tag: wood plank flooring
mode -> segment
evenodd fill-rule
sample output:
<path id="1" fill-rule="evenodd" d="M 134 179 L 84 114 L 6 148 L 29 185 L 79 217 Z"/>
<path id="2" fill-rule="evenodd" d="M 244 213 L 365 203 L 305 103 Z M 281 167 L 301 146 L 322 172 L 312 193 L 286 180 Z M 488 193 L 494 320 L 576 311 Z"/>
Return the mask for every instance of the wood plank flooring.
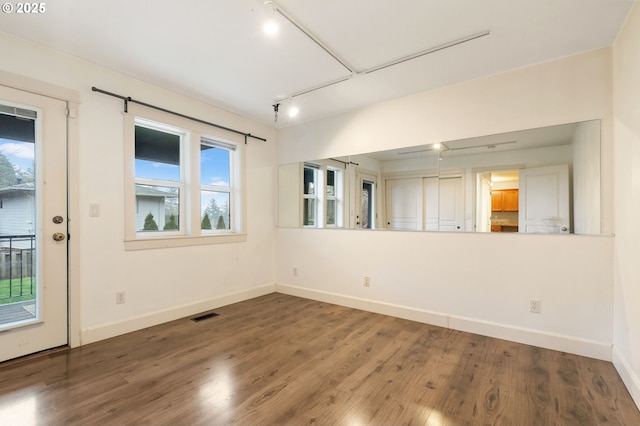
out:
<path id="1" fill-rule="evenodd" d="M 35 318 L 35 303 L 34 299 L 29 301 L 25 301 L 8 304 L 4 304 L 0 305 L 0 324 L 5 324 L 13 322 L 28 320 Z"/>
<path id="2" fill-rule="evenodd" d="M 276 293 L 218 309 L 219 316 L 200 322 L 183 319 L 86 346 L 27 360 L 0 364 L 0 425 L 323 425 L 327 424 L 350 425 L 640 425 L 640 414 L 611 363 L 470 334 Z"/>

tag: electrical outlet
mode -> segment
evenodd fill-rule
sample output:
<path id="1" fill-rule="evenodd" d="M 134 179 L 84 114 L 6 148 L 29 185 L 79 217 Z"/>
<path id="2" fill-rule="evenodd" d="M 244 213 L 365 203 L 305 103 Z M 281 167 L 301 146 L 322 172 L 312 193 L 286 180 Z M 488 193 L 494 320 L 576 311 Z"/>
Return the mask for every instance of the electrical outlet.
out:
<path id="1" fill-rule="evenodd" d="M 116 292 L 116 304 L 124 304 L 125 302 L 125 292 L 123 291 L 118 291 L 120 292 Z"/>
<path id="2" fill-rule="evenodd" d="M 370 277 L 366 276 L 364 278 L 364 286 L 366 287 L 370 287 Z"/>
<path id="3" fill-rule="evenodd" d="M 298 275 L 298 269 L 297 267 L 293 267 L 293 271 L 292 272 L 294 277 L 297 277 Z"/>
<path id="4" fill-rule="evenodd" d="M 530 312 L 533 313 L 540 313 L 541 311 L 541 300 L 533 299 L 531 299 L 530 302 Z"/>

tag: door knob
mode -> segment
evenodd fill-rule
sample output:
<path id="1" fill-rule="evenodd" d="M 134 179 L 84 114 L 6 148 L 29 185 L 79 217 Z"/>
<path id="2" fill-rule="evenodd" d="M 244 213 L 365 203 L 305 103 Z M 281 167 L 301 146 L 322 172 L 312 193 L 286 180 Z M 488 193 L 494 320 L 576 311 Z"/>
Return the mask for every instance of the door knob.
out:
<path id="1" fill-rule="evenodd" d="M 52 236 L 55 241 L 61 241 L 65 240 L 66 237 L 64 233 L 58 232 L 57 232 L 52 235 L 54 236 Z"/>
<path id="2" fill-rule="evenodd" d="M 52 218 L 53 223 L 57 224 L 61 224 L 64 220 L 65 219 L 61 216 L 57 215 Z"/>

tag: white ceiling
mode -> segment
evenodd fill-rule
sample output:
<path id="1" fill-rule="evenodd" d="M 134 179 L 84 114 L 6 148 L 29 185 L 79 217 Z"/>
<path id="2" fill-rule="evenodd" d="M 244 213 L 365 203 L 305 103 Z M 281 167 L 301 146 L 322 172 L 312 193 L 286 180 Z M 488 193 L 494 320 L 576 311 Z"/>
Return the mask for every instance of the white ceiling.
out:
<path id="1" fill-rule="evenodd" d="M 366 105 L 611 45 L 633 4 L 633 0 L 342 0 L 275 0 L 277 6 L 313 35 L 348 66 L 343 66 L 279 13 L 275 13 L 260 0 L 218 0 L 152 1 L 112 0 L 106 1 L 57 0 L 46 3 L 46 12 L 39 15 L 0 14 L 0 31 L 26 39 L 269 124 L 274 124 L 273 101 L 340 79 L 348 80 L 293 98 L 300 109 L 298 118 L 290 119 L 282 105 L 277 126 L 285 126 L 342 112 Z M 363 71 L 488 30 L 488 35 L 368 74 Z M 280 32 L 271 38 L 263 33 L 262 25 L 268 15 L 274 15 L 280 22 Z M 135 98 L 136 93 L 121 93 Z"/>

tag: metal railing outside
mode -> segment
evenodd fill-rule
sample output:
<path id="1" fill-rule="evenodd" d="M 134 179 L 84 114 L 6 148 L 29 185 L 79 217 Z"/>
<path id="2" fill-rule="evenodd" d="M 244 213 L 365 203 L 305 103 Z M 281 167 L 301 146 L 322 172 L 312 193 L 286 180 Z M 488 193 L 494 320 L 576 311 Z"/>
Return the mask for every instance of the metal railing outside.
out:
<path id="1" fill-rule="evenodd" d="M 36 290 L 35 269 L 35 235 L 0 235 L 0 299 L 10 299 L 25 296 L 34 295 Z"/>

